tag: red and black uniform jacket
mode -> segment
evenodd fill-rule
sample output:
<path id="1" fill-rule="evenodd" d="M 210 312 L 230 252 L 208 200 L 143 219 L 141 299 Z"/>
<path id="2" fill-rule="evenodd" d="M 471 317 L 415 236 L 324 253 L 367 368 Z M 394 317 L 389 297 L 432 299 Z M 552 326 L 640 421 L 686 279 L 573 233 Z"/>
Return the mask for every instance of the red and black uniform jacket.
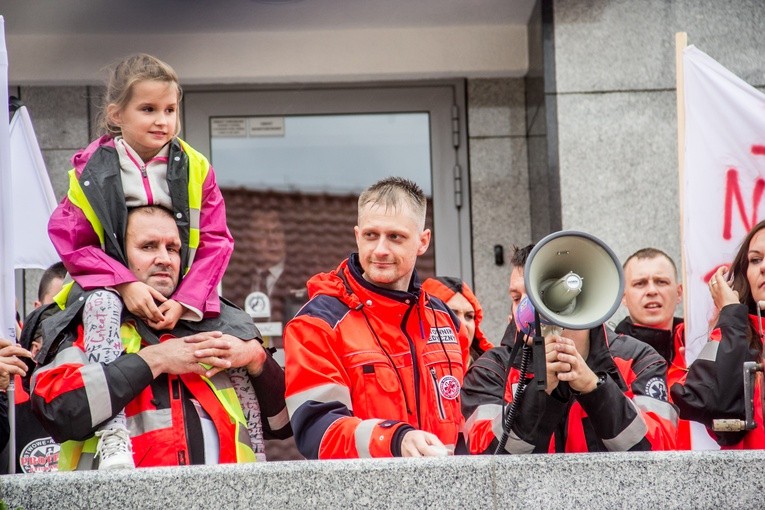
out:
<path id="1" fill-rule="evenodd" d="M 676 432 L 677 410 L 667 401 L 666 362 L 651 347 L 633 338 L 615 333 L 603 326 L 590 329 L 590 350 L 586 362 L 592 371 L 605 377 L 604 382 L 589 394 L 577 394 L 564 382 L 560 382 L 551 394 L 536 389 L 532 373 L 526 376 L 532 378 L 519 407 L 506 447 L 508 453 L 578 452 L 656 450 L 673 449 Z M 505 406 L 511 403 L 519 377 L 520 354 L 511 364 L 512 346 L 504 344 L 487 352 L 472 365 L 465 378 L 462 395 L 469 451 L 473 454 L 493 453 L 502 434 Z"/>
<path id="2" fill-rule="evenodd" d="M 33 410 L 45 428 L 57 442 L 72 440 L 82 441 L 92 436 L 98 427 L 124 409 L 127 417 L 136 466 L 141 467 L 201 464 L 205 462 L 201 419 L 193 401 L 198 402 L 211 418 L 219 434 L 219 463 L 237 462 L 234 439 L 235 428 L 228 414 L 206 382 L 197 374 L 172 375 L 162 374 L 155 379 L 148 364 L 137 354 L 124 354 L 109 364 L 90 362 L 85 354 L 82 326 L 75 323 L 74 304 L 43 322 L 44 344 L 37 358 L 40 364 L 32 376 L 30 392 Z M 264 438 L 285 438 L 292 434 L 286 418 L 283 371 L 269 353 L 262 375 L 250 378 L 260 405 Z M 172 333 L 178 337 L 198 333 L 203 327 L 210 331 L 224 329 L 242 339 L 259 339 L 259 333 L 247 315 L 222 301 L 221 316 L 199 322 L 180 321 Z M 164 340 L 169 334 L 160 338 L 139 320 L 131 319 L 142 338 L 141 348 Z M 47 322 L 58 320 L 56 337 L 48 337 Z M 73 322 L 59 329 L 67 317 Z M 79 300 L 73 290 L 70 300 Z"/>
<path id="3" fill-rule="evenodd" d="M 284 337 L 286 368 L 286 400 L 298 448 L 306 458 L 314 459 L 400 456 L 401 439 L 408 430 L 419 429 L 433 433 L 446 445 L 456 445 L 463 423 L 460 407 L 459 389 L 463 378 L 463 367 L 467 366 L 468 341 L 465 329 L 442 301 L 422 293 L 415 273 L 406 292 L 385 290 L 364 280 L 357 255 L 353 254 L 334 271 L 317 275 L 309 280 L 308 289 L 311 299 L 286 326 Z"/>
<path id="4" fill-rule="evenodd" d="M 704 346 L 696 359 L 689 368 L 686 379 L 671 386 L 671 394 L 682 418 L 699 422 L 707 426 L 711 434 L 723 449 L 765 449 L 765 433 L 761 395 L 761 376 L 756 379 L 754 398 L 754 419 L 757 427 L 752 431 L 732 432 L 713 432 L 711 428 L 715 419 L 745 419 L 745 401 L 742 372 L 744 361 L 761 361 L 761 351 L 749 346 L 751 330 L 760 331 L 757 315 L 749 315 L 745 304 L 730 304 L 721 309 L 716 328 L 712 331 L 709 342 Z"/>
<path id="5" fill-rule="evenodd" d="M 684 323 L 683 318 L 674 317 L 672 330 L 665 330 L 634 323 L 628 315 L 614 328 L 617 333 L 624 334 L 638 339 L 654 348 L 668 362 L 667 382 L 670 389 L 674 384 L 684 380 L 688 370 L 684 356 L 685 344 Z M 678 422 L 676 448 L 680 450 L 691 450 L 691 438 L 690 421 L 681 419 Z M 670 393 L 670 402 L 673 401 Z"/>

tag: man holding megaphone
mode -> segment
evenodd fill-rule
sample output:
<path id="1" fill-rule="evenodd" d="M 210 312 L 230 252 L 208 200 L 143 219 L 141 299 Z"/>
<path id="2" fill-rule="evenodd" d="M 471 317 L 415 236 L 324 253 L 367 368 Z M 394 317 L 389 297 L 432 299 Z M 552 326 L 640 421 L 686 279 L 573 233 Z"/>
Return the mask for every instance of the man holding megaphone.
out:
<path id="1" fill-rule="evenodd" d="M 593 236 L 579 232 L 556 232 L 533 246 L 517 249 L 513 257 L 510 290 L 513 303 L 511 322 L 500 346 L 489 351 L 476 361 L 466 375 L 462 390 L 462 409 L 465 416 L 469 451 L 473 454 L 661 450 L 674 448 L 677 414 L 674 406 L 667 401 L 666 362 L 653 348 L 629 336 L 617 334 L 603 324 L 618 307 L 623 291 L 623 278 L 621 266 L 611 250 Z"/>

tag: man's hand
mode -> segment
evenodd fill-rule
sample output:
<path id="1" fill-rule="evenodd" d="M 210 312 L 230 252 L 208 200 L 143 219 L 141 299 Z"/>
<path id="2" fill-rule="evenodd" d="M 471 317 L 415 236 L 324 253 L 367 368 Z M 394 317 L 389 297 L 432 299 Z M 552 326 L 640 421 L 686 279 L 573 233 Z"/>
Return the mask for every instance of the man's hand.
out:
<path id="1" fill-rule="evenodd" d="M 445 446 L 434 434 L 420 430 L 413 430 L 404 434 L 401 445 L 401 451 L 402 457 L 433 457 L 444 456 L 450 454 L 449 450 Z"/>
<path id="2" fill-rule="evenodd" d="M 217 331 L 196 334 L 188 337 L 172 338 L 162 341 L 158 344 L 143 348 L 137 353 L 149 366 L 155 378 L 162 373 L 179 375 L 190 373 L 203 375 L 211 368 L 205 368 L 201 363 L 224 370 L 230 367 L 230 362 L 214 356 L 202 358 L 195 356 L 195 351 L 201 348 L 212 347 L 217 345 L 223 335 Z"/>
<path id="3" fill-rule="evenodd" d="M 236 368 L 241 367 L 245 367 L 251 376 L 256 377 L 262 372 L 264 364 L 266 360 L 266 354 L 261 344 L 255 339 L 247 341 L 228 335 L 224 335 L 213 345 L 200 346 L 194 353 L 198 359 L 215 358 L 228 361 L 230 367 Z M 213 367 L 204 374 L 209 378 L 228 367 Z M 193 337 L 187 337 L 186 342 L 193 343 L 197 343 Z"/>
<path id="4" fill-rule="evenodd" d="M 157 290 L 142 282 L 137 281 L 120 284 L 115 286 L 128 310 L 132 313 L 146 322 L 153 321 L 156 323 L 162 322 L 164 317 L 156 303 L 164 303 L 167 299 Z"/>
<path id="5" fill-rule="evenodd" d="M 146 320 L 146 323 L 155 330 L 172 330 L 180 319 L 184 312 L 184 306 L 173 299 L 169 299 L 161 304 L 158 308 L 163 317 L 161 321 Z"/>
<path id="6" fill-rule="evenodd" d="M 597 387 L 598 377 L 588 366 L 576 347 L 574 340 L 552 334 L 547 358 L 548 378 L 552 372 L 557 381 L 567 381 L 571 389 L 581 393 L 589 393 Z M 549 394 L 553 390 L 547 390 Z M 548 381 L 548 389 L 550 385 Z"/>
<path id="7" fill-rule="evenodd" d="M 18 345 L 13 343 L 9 340 L 0 337 L 0 390 L 5 391 L 9 385 L 12 377 L 16 375 L 24 377 L 27 372 L 27 366 L 24 361 L 19 358 L 21 357 L 32 358 L 32 354 L 27 350 Z"/>

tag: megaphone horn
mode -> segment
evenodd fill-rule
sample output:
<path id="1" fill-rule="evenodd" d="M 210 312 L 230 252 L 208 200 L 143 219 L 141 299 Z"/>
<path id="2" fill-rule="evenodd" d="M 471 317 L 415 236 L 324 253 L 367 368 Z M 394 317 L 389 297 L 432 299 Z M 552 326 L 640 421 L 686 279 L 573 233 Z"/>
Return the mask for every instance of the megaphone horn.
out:
<path id="1" fill-rule="evenodd" d="M 622 297 L 624 286 L 622 267 L 612 250 L 598 238 L 586 233 L 574 231 L 561 231 L 549 235 L 534 246 L 526 261 L 524 279 L 527 294 L 532 304 L 545 321 L 566 329 L 580 330 L 589 329 L 601 324 L 617 310 Z"/>

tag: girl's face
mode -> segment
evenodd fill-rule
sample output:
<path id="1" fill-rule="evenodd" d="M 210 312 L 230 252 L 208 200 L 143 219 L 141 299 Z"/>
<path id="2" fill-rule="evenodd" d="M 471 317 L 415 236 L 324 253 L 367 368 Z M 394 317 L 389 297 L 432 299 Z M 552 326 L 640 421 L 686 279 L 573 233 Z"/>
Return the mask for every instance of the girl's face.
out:
<path id="1" fill-rule="evenodd" d="M 752 296 L 755 302 L 765 300 L 765 229 L 762 229 L 753 236 L 750 242 L 747 255 L 748 264 L 747 269 L 747 279 L 750 286 Z"/>
<path id="2" fill-rule="evenodd" d="M 124 108 L 120 109 L 116 104 L 109 104 L 107 111 L 110 121 L 121 128 L 123 138 L 139 155 L 145 163 L 152 158 L 175 136 L 178 123 L 178 91 L 175 83 L 164 81 L 145 80 L 134 83 L 131 98 Z"/>

